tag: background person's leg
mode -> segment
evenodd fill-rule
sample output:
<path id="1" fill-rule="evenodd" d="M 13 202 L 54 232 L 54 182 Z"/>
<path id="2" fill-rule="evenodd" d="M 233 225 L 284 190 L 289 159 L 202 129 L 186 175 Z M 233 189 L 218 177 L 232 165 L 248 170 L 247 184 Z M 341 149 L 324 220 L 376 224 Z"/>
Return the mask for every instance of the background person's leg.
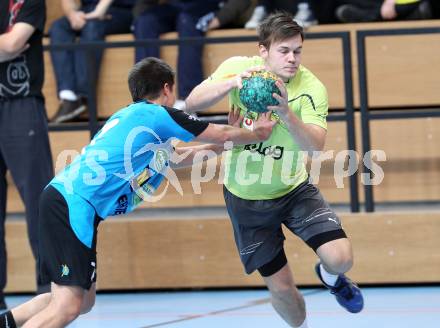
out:
<path id="1" fill-rule="evenodd" d="M 185 99 L 196 85 L 202 82 L 203 78 L 202 58 L 203 50 L 203 44 L 191 44 L 189 45 L 181 45 L 179 49 L 177 69 L 178 91 L 178 99 Z M 204 35 L 204 33 L 196 29 L 196 23 L 199 18 L 187 13 L 183 13 L 179 15 L 177 23 L 177 29 L 179 34 L 179 38 L 194 37 L 200 37 Z"/>
<path id="2" fill-rule="evenodd" d="M 6 285 L 7 277 L 7 256 L 5 238 L 5 226 L 6 212 L 7 190 L 6 172 L 7 170 L 6 165 L 3 159 L 1 141 L 2 143 L 2 137 L 0 134 L 0 310 L 6 309 L 6 304 L 4 298 L 3 291 Z M 0 118 L 0 125 L 3 122 Z"/>
<path id="3" fill-rule="evenodd" d="M 75 77 L 77 84 L 75 88 L 78 95 L 87 96 L 89 91 L 90 83 L 88 65 L 88 57 L 91 51 L 83 50 L 76 50 L 74 56 Z M 94 19 L 87 22 L 81 31 L 80 36 L 79 43 L 84 43 L 98 41 L 105 41 L 105 31 L 106 27 L 104 21 L 96 19 Z M 102 49 L 94 49 L 92 52 L 94 56 L 93 70 L 97 80 L 98 79 L 103 51 Z"/>
<path id="4" fill-rule="evenodd" d="M 135 19 L 133 24 L 134 28 L 134 35 L 136 40 L 147 39 L 158 39 L 161 34 L 176 30 L 176 18 L 178 14 L 178 10 L 175 6 L 169 5 L 158 5 L 146 11 L 136 18 Z M 135 63 L 147 57 L 155 57 L 159 58 L 160 51 L 158 45 L 150 45 L 146 47 L 136 47 L 135 56 Z"/>
<path id="5" fill-rule="evenodd" d="M 38 207 L 40 194 L 53 176 L 53 167 L 48 134 L 47 120 L 43 101 L 33 97 L 20 99 L 9 102 L 10 106 L 4 110 L 4 117 L 6 122 L 17 122 L 17 124 L 11 124 L 10 128 L 5 127 L 3 130 L 7 136 L 3 136 L 2 150 L 6 164 L 10 171 L 15 184 L 24 203 L 26 212 L 27 230 L 31 249 L 35 259 L 38 259 L 38 224 L 39 226 Z M 48 286 L 37 286 L 41 292 L 48 291 Z"/>
<path id="6" fill-rule="evenodd" d="M 70 50 L 51 50 L 50 52 L 53 69 L 54 70 L 58 93 L 63 90 L 68 90 L 75 91 L 75 87 L 77 83 L 75 79 L 74 60 L 74 53 Z M 50 43 L 54 45 L 62 43 L 71 43 L 75 41 L 77 32 L 72 29 L 68 20 L 66 17 L 62 17 L 54 22 L 50 28 L 49 33 L 50 39 Z"/>
<path id="7" fill-rule="evenodd" d="M 177 68 L 178 92 L 178 99 L 185 99 L 193 89 L 197 85 L 202 82 L 204 78 L 202 62 L 203 52 L 203 44 L 192 44 L 188 45 L 182 44 L 179 49 Z M 218 10 L 218 5 L 219 1 L 210 0 L 205 2 L 194 1 L 190 1 L 182 5 L 182 11 L 177 18 L 177 30 L 180 38 L 193 37 L 203 37 L 205 33 L 197 29 L 196 26 L 198 19 L 210 12 Z"/>

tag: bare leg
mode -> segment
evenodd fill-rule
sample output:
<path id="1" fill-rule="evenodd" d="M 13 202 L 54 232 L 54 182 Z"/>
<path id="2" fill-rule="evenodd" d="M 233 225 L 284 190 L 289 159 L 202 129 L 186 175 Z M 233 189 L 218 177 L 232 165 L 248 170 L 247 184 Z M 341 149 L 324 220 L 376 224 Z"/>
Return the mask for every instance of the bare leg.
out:
<path id="1" fill-rule="evenodd" d="M 52 295 L 48 305 L 35 315 L 28 320 L 23 326 L 23 328 L 53 328 L 64 327 L 77 318 L 80 313 L 83 309 L 82 308 L 86 292 L 83 288 L 75 286 L 63 286 L 55 284 L 52 284 Z"/>
<path id="2" fill-rule="evenodd" d="M 342 238 L 328 242 L 320 246 L 317 250 L 317 254 L 320 259 L 322 264 L 327 272 L 337 275 L 342 274 L 350 270 L 353 264 L 353 258 L 352 249 L 350 241 L 346 238 Z"/>
<path id="3" fill-rule="evenodd" d="M 315 268 L 319 278 L 331 291 L 334 295 L 338 303 L 348 311 L 352 313 L 357 313 L 363 310 L 364 302 L 362 293 L 358 286 L 345 276 L 345 273 L 350 270 L 353 264 L 353 258 L 351 244 L 349 240 L 345 238 L 328 242 L 322 245 L 317 249 L 317 253 L 321 261 L 322 267 L 317 265 Z"/>
<path id="4" fill-rule="evenodd" d="M 35 296 L 27 302 L 20 305 L 11 310 L 13 316 L 17 326 L 22 326 L 26 321 L 46 307 L 49 302 L 51 298 L 51 293 L 46 293 Z"/>
<path id="5" fill-rule="evenodd" d="M 272 305 L 279 315 L 292 327 L 299 327 L 305 321 L 306 315 L 304 298 L 303 297 L 295 285 L 291 271 L 287 263 L 284 267 L 274 274 L 268 277 L 263 277 L 264 280 L 272 296 Z"/>

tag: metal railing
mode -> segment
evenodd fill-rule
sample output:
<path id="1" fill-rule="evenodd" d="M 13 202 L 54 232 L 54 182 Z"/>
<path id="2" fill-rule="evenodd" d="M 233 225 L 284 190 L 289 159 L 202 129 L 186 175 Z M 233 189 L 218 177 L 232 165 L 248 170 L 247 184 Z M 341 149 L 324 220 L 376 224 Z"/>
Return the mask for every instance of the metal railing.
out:
<path id="1" fill-rule="evenodd" d="M 371 167 L 371 157 L 365 155 L 370 153 L 371 148 L 370 127 L 370 120 L 389 119 L 402 119 L 432 117 L 440 117 L 440 110 L 429 108 L 422 108 L 414 110 L 397 110 L 393 109 L 387 110 L 370 111 L 368 100 L 368 84 L 366 50 L 366 38 L 371 37 L 405 35 L 436 34 L 440 33 L 440 27 L 432 28 L 391 29 L 381 30 L 358 30 L 356 36 L 359 73 L 360 112 L 361 111 L 362 150 L 364 158 L 363 172 L 371 176 L 372 172 L 368 167 Z M 373 192 L 373 186 L 370 184 L 364 184 L 365 200 L 365 208 L 366 212 L 373 212 L 375 208 L 375 204 Z"/>

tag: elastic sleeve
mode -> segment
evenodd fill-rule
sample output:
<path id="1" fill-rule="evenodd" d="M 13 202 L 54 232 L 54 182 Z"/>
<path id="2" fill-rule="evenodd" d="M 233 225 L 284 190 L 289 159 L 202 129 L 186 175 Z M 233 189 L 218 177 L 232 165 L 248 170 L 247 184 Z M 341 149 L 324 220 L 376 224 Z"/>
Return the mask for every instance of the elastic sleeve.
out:
<path id="1" fill-rule="evenodd" d="M 203 132 L 208 127 L 209 123 L 198 119 L 180 110 L 174 108 L 164 107 L 169 115 L 169 119 L 168 122 L 161 122 L 161 124 L 166 126 L 171 129 L 173 136 L 183 141 L 188 142 L 192 140 Z"/>

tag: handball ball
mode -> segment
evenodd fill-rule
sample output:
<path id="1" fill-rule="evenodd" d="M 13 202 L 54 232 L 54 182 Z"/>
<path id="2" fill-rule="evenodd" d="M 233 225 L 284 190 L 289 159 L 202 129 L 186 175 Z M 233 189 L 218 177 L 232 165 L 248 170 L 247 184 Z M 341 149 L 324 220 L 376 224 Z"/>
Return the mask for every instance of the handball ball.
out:
<path id="1" fill-rule="evenodd" d="M 247 110 L 259 113 L 267 112 L 267 106 L 271 106 L 278 105 L 278 101 L 273 97 L 273 93 L 281 94 L 275 83 L 278 78 L 275 74 L 267 71 L 254 71 L 249 78 L 243 78 L 242 83 L 243 87 L 239 90 L 239 98 Z"/>

